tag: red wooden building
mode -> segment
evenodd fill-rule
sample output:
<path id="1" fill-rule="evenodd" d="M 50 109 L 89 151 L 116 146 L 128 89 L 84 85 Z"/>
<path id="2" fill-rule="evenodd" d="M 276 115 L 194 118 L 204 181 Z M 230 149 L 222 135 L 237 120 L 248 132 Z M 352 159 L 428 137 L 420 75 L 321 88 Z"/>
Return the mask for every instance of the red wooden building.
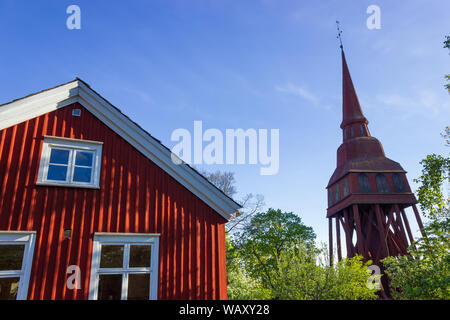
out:
<path id="1" fill-rule="evenodd" d="M 414 241 L 410 225 L 405 210 L 410 207 L 413 209 L 419 228 L 423 230 L 423 225 L 416 205 L 417 201 L 409 185 L 405 171 L 400 164 L 386 157 L 383 147 L 380 141 L 371 135 L 368 126 L 368 121 L 363 113 L 350 75 L 342 45 L 341 46 L 343 103 L 343 116 L 341 125 L 343 141 L 337 151 L 337 166 L 327 185 L 328 197 L 327 217 L 329 221 L 329 237 L 330 263 L 333 263 L 333 220 L 335 225 L 337 252 L 338 259 L 342 259 L 341 238 L 342 229 L 348 257 L 358 254 L 378 265 L 383 274 L 384 268 L 381 260 L 388 256 L 395 256 L 407 254 L 407 249 Z M 384 291 L 379 294 L 386 299 L 390 295 L 387 276 L 383 276 L 382 281 Z"/>
<path id="2" fill-rule="evenodd" d="M 186 164 L 176 165 L 171 159 L 171 152 L 158 141 L 82 81 L 76 80 L 5 104 L 0 105 L 0 299 L 226 299 L 225 224 L 241 206 L 207 181 L 203 176 Z"/>

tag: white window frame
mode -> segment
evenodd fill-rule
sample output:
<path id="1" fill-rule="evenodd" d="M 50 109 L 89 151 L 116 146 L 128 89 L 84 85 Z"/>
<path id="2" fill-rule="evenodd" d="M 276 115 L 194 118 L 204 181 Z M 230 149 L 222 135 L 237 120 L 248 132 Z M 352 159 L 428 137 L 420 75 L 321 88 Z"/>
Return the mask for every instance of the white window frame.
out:
<path id="1" fill-rule="evenodd" d="M 34 248 L 35 244 L 36 232 L 34 231 L 0 231 L 0 245 L 25 245 L 23 257 L 22 262 L 21 270 L 0 270 L 0 278 L 7 278 L 20 277 L 18 291 L 16 296 L 16 300 L 27 300 L 29 282 L 32 265 Z"/>
<path id="2" fill-rule="evenodd" d="M 150 274 L 150 279 L 149 300 L 157 300 L 159 251 L 159 240 L 160 234 L 125 233 L 95 233 L 94 238 L 91 269 L 89 295 L 89 300 L 98 300 L 99 274 L 122 274 L 122 285 L 121 300 L 126 300 L 128 291 L 128 274 L 137 274 L 139 273 Z M 123 268 L 100 268 L 101 248 L 102 245 L 124 245 Z M 146 267 L 132 268 L 128 267 L 129 261 L 129 251 L 130 245 L 151 245 L 151 256 L 150 267 Z"/>
<path id="3" fill-rule="evenodd" d="M 94 188 L 99 189 L 101 165 L 102 151 L 103 142 L 75 139 L 64 138 L 60 137 L 44 136 L 44 142 L 40 162 L 37 184 L 40 185 L 46 185 L 70 187 Z M 58 149 L 69 149 L 70 153 L 66 178 L 66 181 L 62 181 L 48 180 L 47 177 L 51 151 L 53 148 Z M 90 182 L 81 182 L 73 181 L 73 174 L 75 166 L 75 151 L 88 151 L 94 153 L 92 170 Z"/>

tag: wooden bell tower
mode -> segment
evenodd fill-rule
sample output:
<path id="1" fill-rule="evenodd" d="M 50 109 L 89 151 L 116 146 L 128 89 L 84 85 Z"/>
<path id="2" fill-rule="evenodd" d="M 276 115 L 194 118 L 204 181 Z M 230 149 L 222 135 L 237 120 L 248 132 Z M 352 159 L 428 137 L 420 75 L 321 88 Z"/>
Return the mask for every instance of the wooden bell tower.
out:
<path id="1" fill-rule="evenodd" d="M 411 229 L 405 213 L 405 208 L 412 207 L 420 229 L 424 229 L 416 205 L 417 201 L 409 186 L 405 171 L 400 164 L 386 157 L 382 145 L 379 140 L 371 136 L 368 127 L 368 121 L 363 114 L 350 75 L 342 46 L 341 47 L 343 80 L 343 120 L 340 126 L 343 134 L 343 141 L 337 151 L 337 166 L 327 185 L 328 199 L 327 217 L 329 221 L 329 238 L 330 260 L 332 264 L 333 248 L 333 231 L 335 227 L 338 260 L 342 259 L 341 238 L 341 230 L 346 246 L 348 258 L 360 253 L 367 260 L 371 260 L 383 270 L 380 260 L 388 256 L 407 254 L 407 248 L 413 240 Z M 389 296 L 387 277 L 382 277 L 384 292 L 381 296 Z"/>

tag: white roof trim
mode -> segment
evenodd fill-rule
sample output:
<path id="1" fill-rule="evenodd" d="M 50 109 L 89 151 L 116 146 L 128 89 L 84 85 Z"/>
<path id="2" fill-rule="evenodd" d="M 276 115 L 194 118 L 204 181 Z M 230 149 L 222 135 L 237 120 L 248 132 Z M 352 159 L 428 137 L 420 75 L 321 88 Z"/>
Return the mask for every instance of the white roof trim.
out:
<path id="1" fill-rule="evenodd" d="M 63 107 L 76 102 L 82 105 L 106 125 L 118 134 L 162 169 L 203 201 L 227 220 L 231 219 L 241 206 L 223 193 L 192 168 L 184 163 L 177 165 L 171 161 L 171 151 L 140 127 L 88 86 L 82 80 L 76 80 L 48 90 L 16 100 L 6 104 L 0 105 L 0 130 L 4 129 Z"/>

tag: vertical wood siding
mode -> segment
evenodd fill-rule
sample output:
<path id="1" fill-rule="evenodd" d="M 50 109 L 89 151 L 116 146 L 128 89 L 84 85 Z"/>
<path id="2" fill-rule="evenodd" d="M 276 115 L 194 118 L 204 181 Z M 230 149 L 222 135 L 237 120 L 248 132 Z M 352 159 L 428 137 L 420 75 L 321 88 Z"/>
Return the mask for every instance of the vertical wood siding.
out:
<path id="1" fill-rule="evenodd" d="M 225 220 L 217 213 L 101 122 L 83 107 L 77 103 L 0 131 L 0 230 L 36 231 L 37 235 L 28 293 L 28 299 L 88 299 L 93 237 L 94 232 L 119 232 L 160 233 L 158 299 L 226 299 Z M 44 135 L 99 141 L 103 143 L 100 189 L 73 188 L 36 185 Z M 66 270 L 69 265 L 77 265 L 81 268 L 82 283 L 80 290 L 71 290 L 66 287 Z M 82 110 L 82 117 L 73 117 L 71 112 L 74 107 Z M 64 229 L 72 229 L 72 239 L 63 239 Z"/>

